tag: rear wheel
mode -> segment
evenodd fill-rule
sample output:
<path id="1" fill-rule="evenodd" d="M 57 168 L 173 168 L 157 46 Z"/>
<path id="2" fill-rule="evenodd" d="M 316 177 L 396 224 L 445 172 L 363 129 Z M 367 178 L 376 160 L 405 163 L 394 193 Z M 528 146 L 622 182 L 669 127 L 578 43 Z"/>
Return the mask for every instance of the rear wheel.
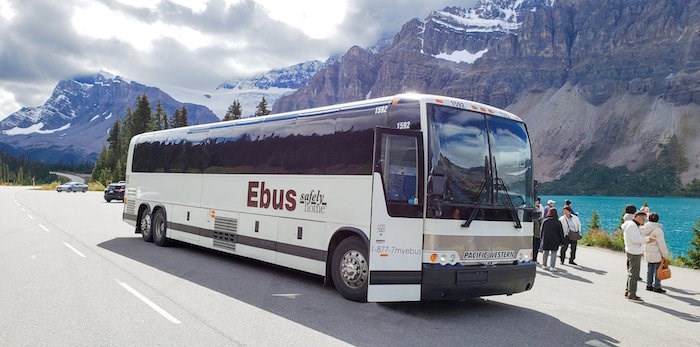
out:
<path id="1" fill-rule="evenodd" d="M 141 234 L 144 241 L 149 242 L 153 242 L 153 235 L 151 225 L 151 216 L 150 212 L 147 208 L 143 210 L 141 218 L 138 224 L 140 230 L 138 230 Z"/>
<path id="2" fill-rule="evenodd" d="M 153 240 L 156 245 L 164 247 L 168 246 L 169 240 L 166 235 L 166 231 L 167 227 L 165 214 L 163 209 L 158 209 L 154 214 L 152 222 L 152 230 Z"/>
<path id="3" fill-rule="evenodd" d="M 110 203 L 112 199 L 105 198 L 105 200 L 109 203 Z"/>
<path id="4" fill-rule="evenodd" d="M 369 271 L 367 250 L 367 246 L 358 237 L 352 237 L 342 240 L 333 253 L 331 269 L 331 273 L 335 287 L 342 296 L 352 301 L 365 302 L 367 298 L 368 279 Z"/>

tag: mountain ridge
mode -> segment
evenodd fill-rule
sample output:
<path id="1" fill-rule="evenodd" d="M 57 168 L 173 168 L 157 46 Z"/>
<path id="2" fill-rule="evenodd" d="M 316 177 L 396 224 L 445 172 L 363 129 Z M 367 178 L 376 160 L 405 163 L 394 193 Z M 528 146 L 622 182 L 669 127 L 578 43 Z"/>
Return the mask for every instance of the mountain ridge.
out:
<path id="1" fill-rule="evenodd" d="M 414 19 L 406 23 L 388 48 L 376 53 L 352 47 L 337 62 L 320 71 L 307 86 L 279 99 L 273 106 L 274 112 L 396 94 L 411 91 L 465 98 L 503 108 L 519 115 L 527 123 L 532 140 L 536 178 L 546 182 L 564 176 L 583 155 L 592 150 L 594 162 L 610 167 L 623 166 L 635 170 L 650 165 L 673 136 L 678 136 L 689 164 L 681 176 L 685 184 L 700 174 L 700 96 L 700 3 L 692 1 L 654 2 L 638 0 L 570 0 L 548 1 L 520 0 L 482 0 L 472 9 L 449 8 L 433 12 L 423 19 Z M 453 57 L 455 52 L 484 53 L 469 62 L 438 58 L 442 56 Z M 479 18 L 475 25 L 466 18 Z M 446 24 L 444 17 L 454 21 Z"/>

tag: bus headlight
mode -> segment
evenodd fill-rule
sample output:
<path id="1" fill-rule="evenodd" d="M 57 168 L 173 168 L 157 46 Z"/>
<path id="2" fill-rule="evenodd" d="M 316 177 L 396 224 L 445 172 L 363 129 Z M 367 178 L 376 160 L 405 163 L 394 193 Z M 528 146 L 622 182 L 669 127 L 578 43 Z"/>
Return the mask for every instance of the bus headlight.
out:
<path id="1" fill-rule="evenodd" d="M 444 266 L 449 264 L 452 265 L 456 265 L 459 261 L 459 257 L 457 253 L 453 251 L 429 251 L 424 253 L 424 257 L 423 261 L 434 264 L 438 263 Z"/>
<path id="2" fill-rule="evenodd" d="M 532 249 L 520 249 L 518 252 L 517 257 L 517 261 L 521 263 L 527 262 L 531 260 L 532 258 Z"/>

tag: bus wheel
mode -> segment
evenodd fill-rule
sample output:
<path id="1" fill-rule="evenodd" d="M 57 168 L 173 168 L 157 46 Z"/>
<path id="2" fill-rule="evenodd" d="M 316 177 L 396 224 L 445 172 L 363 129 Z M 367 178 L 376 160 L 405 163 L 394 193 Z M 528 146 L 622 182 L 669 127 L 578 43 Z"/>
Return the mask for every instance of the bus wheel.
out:
<path id="1" fill-rule="evenodd" d="M 151 215 L 147 208 L 143 210 L 139 225 L 139 230 L 141 234 L 144 241 L 149 242 L 153 242 L 153 235 L 151 227 Z"/>
<path id="2" fill-rule="evenodd" d="M 365 302 L 367 297 L 368 279 L 369 272 L 368 259 L 366 246 L 359 238 L 353 237 L 342 240 L 333 253 L 331 273 L 335 287 L 342 296 L 352 301 Z"/>
<path id="3" fill-rule="evenodd" d="M 166 236 L 166 221 L 165 214 L 162 209 L 158 209 L 154 214 L 152 222 L 152 234 L 154 243 L 159 246 L 167 247 L 169 243 L 169 240 Z"/>

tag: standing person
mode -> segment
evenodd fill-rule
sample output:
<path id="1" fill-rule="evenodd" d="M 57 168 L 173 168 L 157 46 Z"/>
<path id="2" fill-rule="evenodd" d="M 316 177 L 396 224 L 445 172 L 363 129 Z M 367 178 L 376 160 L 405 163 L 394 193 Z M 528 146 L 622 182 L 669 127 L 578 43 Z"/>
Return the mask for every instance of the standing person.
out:
<path id="1" fill-rule="evenodd" d="M 569 258 L 569 264 L 574 265 L 579 265 L 575 262 L 577 246 L 577 242 L 581 237 L 581 224 L 579 218 L 573 214 L 571 208 L 566 205 L 563 209 L 563 215 L 559 218 L 559 222 L 561 223 L 563 231 L 563 242 L 560 253 L 561 264 L 564 264 L 565 257 L 567 249 L 571 246 L 571 250 Z"/>
<path id="2" fill-rule="evenodd" d="M 575 211 L 571 206 L 571 201 L 568 199 L 565 200 L 565 206 L 563 207 L 567 207 L 569 208 L 571 213 L 576 216 L 578 215 Z"/>
<path id="3" fill-rule="evenodd" d="M 639 209 L 641 210 L 639 211 L 644 212 L 647 214 L 647 219 L 648 217 L 651 213 L 649 206 L 643 206 L 643 207 Z"/>
<path id="4" fill-rule="evenodd" d="M 662 225 L 658 223 L 659 217 L 657 213 L 649 213 L 649 221 L 639 228 L 643 236 L 655 238 L 655 241 L 645 244 L 645 249 L 644 256 L 648 264 L 647 267 L 647 284 L 646 289 L 649 291 L 653 291 L 659 293 L 665 293 L 666 291 L 661 288 L 661 282 L 657 276 L 657 270 L 661 263 L 661 261 L 667 258 L 669 254 L 665 240 Z"/>
<path id="5" fill-rule="evenodd" d="M 625 213 L 623 216 L 623 223 L 627 221 L 632 221 L 637 210 L 635 205 L 626 205 L 625 208 Z"/>
<path id="6" fill-rule="evenodd" d="M 541 205 L 541 201 L 538 197 L 535 202 L 535 212 L 537 213 L 537 217 L 533 216 L 533 257 L 536 263 L 538 263 L 537 261 L 541 240 L 541 225 L 543 216 L 542 214 L 543 208 Z"/>
<path id="7" fill-rule="evenodd" d="M 544 209 L 544 213 L 543 215 L 545 218 L 548 214 L 549 209 L 554 208 L 555 202 L 555 201 L 550 199 L 550 200 L 547 201 L 547 205 Z"/>
<path id="8" fill-rule="evenodd" d="M 541 199 L 538 197 L 537 196 L 535 203 L 535 207 L 540 213 L 540 218 L 539 216 L 540 221 L 543 221 L 545 217 L 546 219 L 546 214 L 544 206 L 541 203 Z"/>
<path id="9" fill-rule="evenodd" d="M 561 224 L 558 220 L 557 210 L 554 208 L 550 208 L 547 214 L 547 218 L 543 221 L 541 233 L 542 241 L 542 247 L 544 251 L 543 260 L 543 266 L 545 270 L 549 270 L 556 271 L 555 267 L 556 263 L 557 251 L 559 247 L 563 242 L 563 232 Z M 547 264 L 549 258 L 549 267 Z"/>
<path id="10" fill-rule="evenodd" d="M 628 300 L 635 302 L 644 302 L 636 293 L 642 255 L 644 251 L 643 244 L 655 241 L 654 237 L 646 237 L 642 236 L 639 226 L 641 226 L 646 216 L 645 212 L 638 212 L 634 215 L 632 220 L 625 221 L 622 226 L 625 247 L 625 251 L 627 256 L 627 283 L 625 295 Z"/>

